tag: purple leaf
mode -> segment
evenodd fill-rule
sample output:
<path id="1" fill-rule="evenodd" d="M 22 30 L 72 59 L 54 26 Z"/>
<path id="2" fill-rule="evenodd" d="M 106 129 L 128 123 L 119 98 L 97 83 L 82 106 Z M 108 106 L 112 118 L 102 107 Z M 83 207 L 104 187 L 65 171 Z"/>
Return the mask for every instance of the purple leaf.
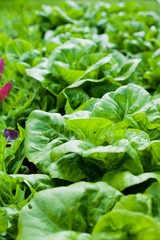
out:
<path id="1" fill-rule="evenodd" d="M 4 59 L 2 59 L 4 58 L 0 59 L 0 80 L 1 78 L 1 77 L 4 71 Z"/>
<path id="2" fill-rule="evenodd" d="M 17 131 L 10 129 L 4 129 L 4 136 L 6 140 L 8 143 L 18 138 L 19 134 Z"/>
<path id="3" fill-rule="evenodd" d="M 7 82 L 0 90 L 0 99 L 2 99 L 0 102 L 1 104 L 2 102 L 2 100 L 6 100 L 7 95 L 8 96 L 12 86 L 12 83 L 11 82 Z"/>

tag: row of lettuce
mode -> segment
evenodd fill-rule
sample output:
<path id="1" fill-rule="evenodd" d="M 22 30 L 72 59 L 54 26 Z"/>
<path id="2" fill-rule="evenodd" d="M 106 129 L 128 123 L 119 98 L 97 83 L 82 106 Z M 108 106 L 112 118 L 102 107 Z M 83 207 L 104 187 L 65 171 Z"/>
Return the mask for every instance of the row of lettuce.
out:
<path id="1" fill-rule="evenodd" d="M 26 33 L 27 39 L 23 39 L 18 28 L 11 36 L 5 28 L 0 34 L 0 138 L 0 240 L 58 240 L 119 240 L 123 239 L 160 240 L 160 121 L 160 91 L 159 87 L 160 71 L 160 16 L 154 12 L 146 11 L 140 6 L 132 2 L 126 4 L 120 3 L 115 6 L 105 3 L 98 3 L 94 6 L 90 4 L 79 5 L 71 1 L 67 1 L 56 7 L 43 5 L 42 10 L 33 12 L 29 19 L 24 15 L 24 21 L 28 27 L 22 26 L 22 33 Z"/>

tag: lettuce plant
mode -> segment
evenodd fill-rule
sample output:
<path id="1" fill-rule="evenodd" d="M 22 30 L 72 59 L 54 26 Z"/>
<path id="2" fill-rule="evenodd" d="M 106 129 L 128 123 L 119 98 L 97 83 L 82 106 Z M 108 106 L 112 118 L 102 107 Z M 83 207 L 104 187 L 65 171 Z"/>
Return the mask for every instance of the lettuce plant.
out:
<path id="1" fill-rule="evenodd" d="M 68 0 L 56 6 L 38 4 L 36 11 L 31 5 L 24 1 L 19 5 L 14 2 L 14 9 L 1 7 L 0 2 L 0 110 L 1 114 L 0 121 L 0 240 L 112 240 L 160 240 L 160 83 L 160 18 L 159 13 L 148 9 L 136 2 L 121 2 L 114 5 L 110 3 L 79 3 Z"/>

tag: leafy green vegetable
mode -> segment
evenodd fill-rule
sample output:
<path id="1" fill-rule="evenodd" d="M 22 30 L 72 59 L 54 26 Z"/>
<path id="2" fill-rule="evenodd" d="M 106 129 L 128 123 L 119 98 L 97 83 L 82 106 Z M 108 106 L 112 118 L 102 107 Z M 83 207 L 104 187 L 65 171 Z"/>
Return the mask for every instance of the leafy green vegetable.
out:
<path id="1" fill-rule="evenodd" d="M 67 187 L 62 187 L 54 189 L 43 191 L 35 195 L 34 199 L 27 205 L 23 209 L 21 212 L 19 222 L 19 233 L 17 239 L 28 239 L 32 237 L 35 239 L 47 239 L 51 234 L 67 230 L 69 231 L 90 232 L 95 224 L 102 215 L 107 212 L 111 210 L 114 205 L 121 195 L 122 194 L 105 183 L 99 182 L 94 184 L 82 182 L 73 184 Z M 35 218 L 37 219 L 35 225 Z M 29 233 L 26 235 L 26 231 Z"/>
<path id="2" fill-rule="evenodd" d="M 137 176 L 134 175 L 129 172 L 125 171 L 119 171 L 115 170 L 117 171 L 111 171 L 105 174 L 102 179 L 104 181 L 111 185 L 113 187 L 120 191 L 122 191 L 127 188 L 133 186 L 137 186 L 138 188 L 138 184 L 144 183 L 148 181 L 149 179 L 152 180 L 159 180 L 160 176 L 160 172 L 156 172 L 144 173 Z"/>
<path id="3" fill-rule="evenodd" d="M 135 174 L 139 174 L 149 170 L 157 166 L 157 171 L 159 168 L 159 162 L 158 151 L 160 142 L 159 140 L 151 141 L 148 134 L 138 129 L 126 129 L 128 124 L 128 118 L 140 113 L 141 112 L 147 115 L 150 121 L 159 121 L 159 110 L 153 102 L 150 95 L 140 87 L 130 84 L 125 87 L 121 87 L 117 90 L 106 95 L 95 103 L 91 112 L 80 111 L 71 114 L 68 119 L 68 115 L 63 117 L 57 114 L 38 112 L 33 112 L 29 118 L 27 126 L 26 139 L 26 153 L 29 160 L 36 164 L 38 168 L 45 173 L 49 173 L 52 178 L 60 176 L 63 180 L 63 177 L 60 163 L 65 161 L 69 163 L 68 166 L 70 170 L 72 169 L 77 172 L 77 178 L 79 175 L 79 180 L 86 177 L 79 168 L 79 160 L 87 164 L 92 163 L 100 170 L 102 174 L 108 170 L 114 170 L 119 169 L 124 170 L 128 170 Z M 76 159 L 74 164 L 70 165 L 72 161 L 68 159 L 72 156 L 68 154 L 80 155 L 78 163 Z M 64 179 L 66 180 L 75 181 L 74 180 L 67 169 L 68 177 L 66 173 Z M 143 93 L 143 97 L 141 97 L 141 105 L 138 105 L 137 96 L 137 92 L 139 96 Z M 131 98 L 135 99 L 135 105 L 134 102 Z M 82 113 L 86 113 L 84 117 Z M 33 139 L 33 131 L 35 136 Z M 54 166 L 58 164 L 58 168 Z M 76 171 L 75 169 L 76 164 L 77 166 Z"/>
<path id="4" fill-rule="evenodd" d="M 155 122 L 160 120 L 159 116 L 159 112 L 158 109 L 153 102 L 151 96 L 142 88 L 138 86 L 132 85 L 134 84 L 129 84 L 129 85 L 121 87 L 116 91 L 114 92 L 108 93 L 97 103 L 95 105 L 93 109 L 93 115 L 95 116 L 107 118 L 115 122 L 118 122 L 123 120 L 129 115 L 135 114 L 138 113 L 145 113 L 148 117 L 148 118 L 151 122 Z"/>
<path id="5" fill-rule="evenodd" d="M 104 2 L 80 3 L 70 0 L 55 2 L 39 0 L 19 1 L 14 0 L 0 2 L 0 119 L 0 240 L 6 240 L 51 239 L 70 240 L 137 239 L 141 240 L 160 239 L 160 97 L 160 21 L 158 1 L 138 2 L 124 1 L 116 4 Z"/>
<path id="6" fill-rule="evenodd" d="M 108 213 L 102 217 L 96 225 L 93 231 L 91 240 L 92 238 L 93 240 L 100 239 L 106 239 L 104 240 L 111 239 L 138 239 L 157 239 L 159 238 L 160 228 L 159 222 L 158 222 L 154 219 L 151 217 L 145 215 L 145 214 L 137 212 L 133 212 L 125 210 L 115 210 Z"/>

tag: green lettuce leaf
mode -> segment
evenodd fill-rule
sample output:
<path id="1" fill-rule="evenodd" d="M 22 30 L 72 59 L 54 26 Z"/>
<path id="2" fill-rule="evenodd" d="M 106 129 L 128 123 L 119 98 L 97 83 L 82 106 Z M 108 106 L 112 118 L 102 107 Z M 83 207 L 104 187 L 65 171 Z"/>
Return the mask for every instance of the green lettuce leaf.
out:
<path id="1" fill-rule="evenodd" d="M 120 191 L 122 191 L 129 187 L 135 187 L 135 189 L 138 188 L 138 184 L 141 184 L 146 182 L 149 180 L 155 181 L 159 181 L 160 179 L 160 172 L 154 172 L 144 173 L 136 176 L 130 172 L 128 171 L 121 171 L 115 170 L 117 171 L 111 171 L 105 174 L 102 179 L 104 181 L 111 185 L 113 187 Z"/>
<path id="2" fill-rule="evenodd" d="M 152 209 L 153 215 L 159 222 L 160 220 L 160 206 L 159 208 L 160 202 L 160 181 L 154 183 L 146 189 L 145 193 L 149 195 L 151 197 L 152 201 Z"/>
<path id="3" fill-rule="evenodd" d="M 158 240 L 158 237 L 160 233 L 160 223 L 158 222 L 153 218 L 142 213 L 137 212 L 133 212 L 125 210 L 115 210 L 106 214 L 99 220 L 94 229 L 92 235 L 91 239 L 96 240 L 100 239 L 103 240 L 107 240 L 111 239 L 115 240 L 119 240 L 126 239 L 124 240 L 134 239 L 138 240 L 143 239 L 156 239 Z"/>
<path id="4" fill-rule="evenodd" d="M 120 200 L 116 204 L 113 209 L 114 210 L 119 210 L 117 209 L 124 210 L 122 209 L 135 212 L 139 212 L 147 215 L 152 216 L 152 201 L 151 197 L 144 194 L 134 194 L 132 195 L 122 196 Z"/>
<path id="5" fill-rule="evenodd" d="M 114 91 L 115 90 L 122 85 L 119 84 L 119 83 L 113 80 L 113 77 L 103 77 L 105 78 L 95 80 L 93 79 L 88 79 L 80 80 L 72 84 L 64 89 L 59 95 L 57 101 L 57 105 L 59 109 L 63 108 L 67 100 L 67 103 L 70 107 L 72 112 L 82 105 L 83 104 L 92 97 L 95 98 L 99 98 L 103 96 L 106 92 Z M 66 111 L 67 114 L 71 112 Z"/>
<path id="6" fill-rule="evenodd" d="M 30 116 L 28 122 L 26 130 L 26 143 L 25 141 L 26 149 L 26 155 L 29 159 L 29 160 L 34 162 L 35 164 L 39 164 L 42 160 L 44 164 L 44 167 L 43 165 L 44 170 L 48 168 L 50 164 L 50 151 L 53 147 L 69 140 L 71 135 L 69 131 L 68 131 L 64 122 L 60 114 L 56 114 L 48 113 L 40 111 L 34 111 Z M 37 139 L 37 135 L 39 136 Z"/>
<path id="7" fill-rule="evenodd" d="M 95 224 L 103 214 L 111 210 L 114 205 L 121 195 L 122 194 L 105 183 L 99 182 L 93 184 L 84 182 L 80 182 L 74 184 L 67 187 L 63 187 L 42 191 L 36 194 L 33 200 L 27 205 L 23 209 L 20 214 L 19 223 L 19 233 L 16 240 L 28 239 L 33 238 L 36 240 L 41 239 L 48 239 L 49 236 L 54 233 L 64 231 L 70 231 L 87 232 L 91 232 L 93 227 Z"/>
<path id="8" fill-rule="evenodd" d="M 145 91 L 142 87 L 133 84 L 129 84 L 126 86 L 121 87 L 114 92 L 107 93 L 107 94 L 103 96 L 101 100 L 97 103 L 95 105 L 93 109 L 92 114 L 99 117 L 107 118 L 115 122 L 118 122 L 124 120 L 128 115 L 132 115 L 136 113 L 145 113 L 147 116 L 150 122 L 158 122 L 160 119 L 159 115 L 159 111 L 155 104 L 154 104 L 152 99 L 149 93 Z"/>

